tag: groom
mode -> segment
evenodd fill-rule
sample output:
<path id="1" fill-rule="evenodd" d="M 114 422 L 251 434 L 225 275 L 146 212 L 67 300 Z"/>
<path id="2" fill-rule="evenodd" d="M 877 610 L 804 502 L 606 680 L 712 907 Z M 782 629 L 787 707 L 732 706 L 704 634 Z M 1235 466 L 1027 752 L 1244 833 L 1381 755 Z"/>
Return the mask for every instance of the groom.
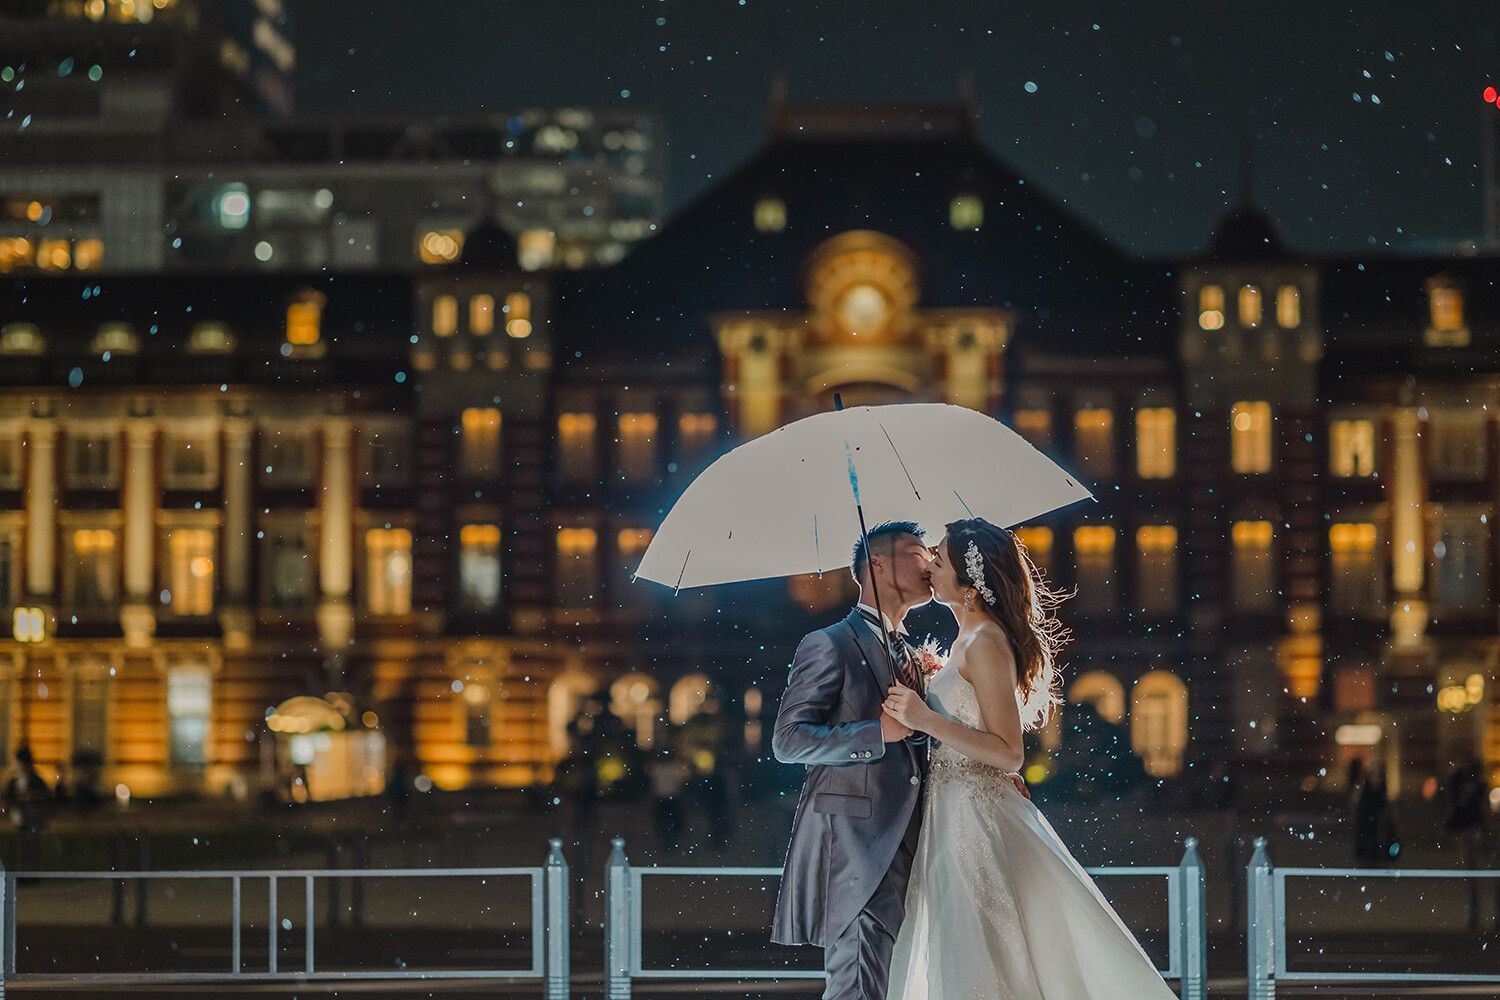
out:
<path id="1" fill-rule="evenodd" d="M 875 527 L 855 545 L 852 572 L 860 590 L 860 604 L 841 622 L 805 636 L 797 649 L 775 724 L 773 750 L 779 762 L 807 764 L 807 775 L 795 817 L 772 934 L 775 943 L 822 945 L 828 979 L 824 1000 L 884 1000 L 893 945 L 904 914 L 904 898 L 918 836 L 927 759 L 925 740 L 880 710 L 888 689 L 897 681 L 921 687 L 909 655 L 893 664 L 883 645 L 876 595 L 887 632 L 897 631 L 909 609 L 931 601 L 930 553 L 915 522 L 888 522 Z"/>

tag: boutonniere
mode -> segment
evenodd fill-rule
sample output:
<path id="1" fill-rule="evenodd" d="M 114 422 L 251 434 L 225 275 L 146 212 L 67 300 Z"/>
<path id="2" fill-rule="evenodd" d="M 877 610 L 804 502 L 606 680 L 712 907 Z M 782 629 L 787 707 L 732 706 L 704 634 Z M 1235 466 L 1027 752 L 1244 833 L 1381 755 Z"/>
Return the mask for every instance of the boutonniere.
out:
<path id="1" fill-rule="evenodd" d="M 947 654 L 942 651 L 937 639 L 930 636 L 914 649 L 913 653 L 916 664 L 923 676 L 929 679 L 944 667 L 947 661 Z"/>

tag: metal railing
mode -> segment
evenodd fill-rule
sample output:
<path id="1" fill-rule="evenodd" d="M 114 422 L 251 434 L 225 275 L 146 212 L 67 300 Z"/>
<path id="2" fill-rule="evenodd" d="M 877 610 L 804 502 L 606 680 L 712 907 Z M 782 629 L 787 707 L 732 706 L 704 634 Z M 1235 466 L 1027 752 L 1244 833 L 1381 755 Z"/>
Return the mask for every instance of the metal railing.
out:
<path id="1" fill-rule="evenodd" d="M 1465 869 L 1391 869 L 1273 868 L 1267 854 L 1265 838 L 1255 838 L 1253 855 L 1248 868 L 1248 927 L 1247 932 L 1248 1000 L 1274 1000 L 1276 981 L 1303 981 L 1471 983 L 1500 983 L 1500 973 L 1460 973 L 1381 971 L 1343 971 L 1321 972 L 1289 968 L 1287 938 L 1287 901 L 1286 882 L 1288 878 L 1322 878 L 1375 880 L 1428 879 L 1445 880 L 1500 879 L 1500 871 Z"/>
<path id="2" fill-rule="evenodd" d="M 769 980 L 826 978 L 823 970 L 776 968 L 693 969 L 646 967 L 643 956 L 643 881 L 647 876 L 736 877 L 778 878 L 782 873 L 781 867 L 632 867 L 625 858 L 625 839 L 616 836 L 606 874 L 605 957 L 605 1000 L 629 1000 L 633 978 Z M 1197 850 L 1197 838 L 1186 838 L 1183 859 L 1176 867 L 1112 866 L 1086 869 L 1091 876 L 1165 877 L 1167 884 L 1169 966 L 1161 971 L 1164 979 L 1180 979 L 1183 1000 L 1204 1000 L 1206 988 L 1207 947 L 1204 867 Z"/>
<path id="3" fill-rule="evenodd" d="M 476 868 L 78 872 L 9 872 L 0 867 L 0 1000 L 4 999 L 5 983 L 66 983 L 110 985 L 197 982 L 436 979 L 512 979 L 541 981 L 545 1000 L 568 1000 L 570 976 L 568 870 L 559 839 L 552 838 L 544 865 L 533 867 Z M 65 881 L 119 883 L 136 880 L 228 883 L 230 917 L 229 963 L 226 969 L 201 971 L 65 972 L 28 972 L 17 967 L 17 918 L 18 884 Z M 333 885 L 352 879 L 357 887 L 372 879 L 427 880 L 438 878 L 525 878 L 530 884 L 530 965 L 522 969 L 464 968 L 319 969 L 317 959 L 316 885 L 321 879 Z M 282 968 L 279 932 L 291 925 L 278 914 L 279 890 L 286 882 L 302 882 L 303 960 L 298 968 Z M 247 883 L 266 885 L 266 961 L 264 967 L 247 968 L 243 954 L 244 898 Z"/>

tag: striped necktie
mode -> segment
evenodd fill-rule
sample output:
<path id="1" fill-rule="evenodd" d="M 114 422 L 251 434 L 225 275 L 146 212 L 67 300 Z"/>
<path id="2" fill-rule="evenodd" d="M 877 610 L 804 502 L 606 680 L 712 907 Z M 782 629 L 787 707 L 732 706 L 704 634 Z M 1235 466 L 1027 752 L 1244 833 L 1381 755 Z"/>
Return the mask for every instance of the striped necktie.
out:
<path id="1" fill-rule="evenodd" d="M 894 657 L 894 671 L 897 679 L 905 686 L 920 693 L 924 691 L 921 675 L 915 666 L 910 647 L 905 638 L 899 631 L 892 631 L 887 634 Z M 859 610 L 862 617 L 876 629 L 878 634 L 880 630 L 879 620 L 872 614 L 861 608 Z"/>

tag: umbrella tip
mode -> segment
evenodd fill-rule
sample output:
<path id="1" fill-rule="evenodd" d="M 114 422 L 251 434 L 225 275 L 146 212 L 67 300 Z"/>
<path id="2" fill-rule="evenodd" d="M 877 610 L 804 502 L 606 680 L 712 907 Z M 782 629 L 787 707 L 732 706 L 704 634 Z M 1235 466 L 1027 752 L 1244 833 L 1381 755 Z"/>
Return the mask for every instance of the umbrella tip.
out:
<path id="1" fill-rule="evenodd" d="M 840 393 L 835 392 L 833 398 L 835 411 L 840 411 L 843 409 L 843 405 Z"/>

